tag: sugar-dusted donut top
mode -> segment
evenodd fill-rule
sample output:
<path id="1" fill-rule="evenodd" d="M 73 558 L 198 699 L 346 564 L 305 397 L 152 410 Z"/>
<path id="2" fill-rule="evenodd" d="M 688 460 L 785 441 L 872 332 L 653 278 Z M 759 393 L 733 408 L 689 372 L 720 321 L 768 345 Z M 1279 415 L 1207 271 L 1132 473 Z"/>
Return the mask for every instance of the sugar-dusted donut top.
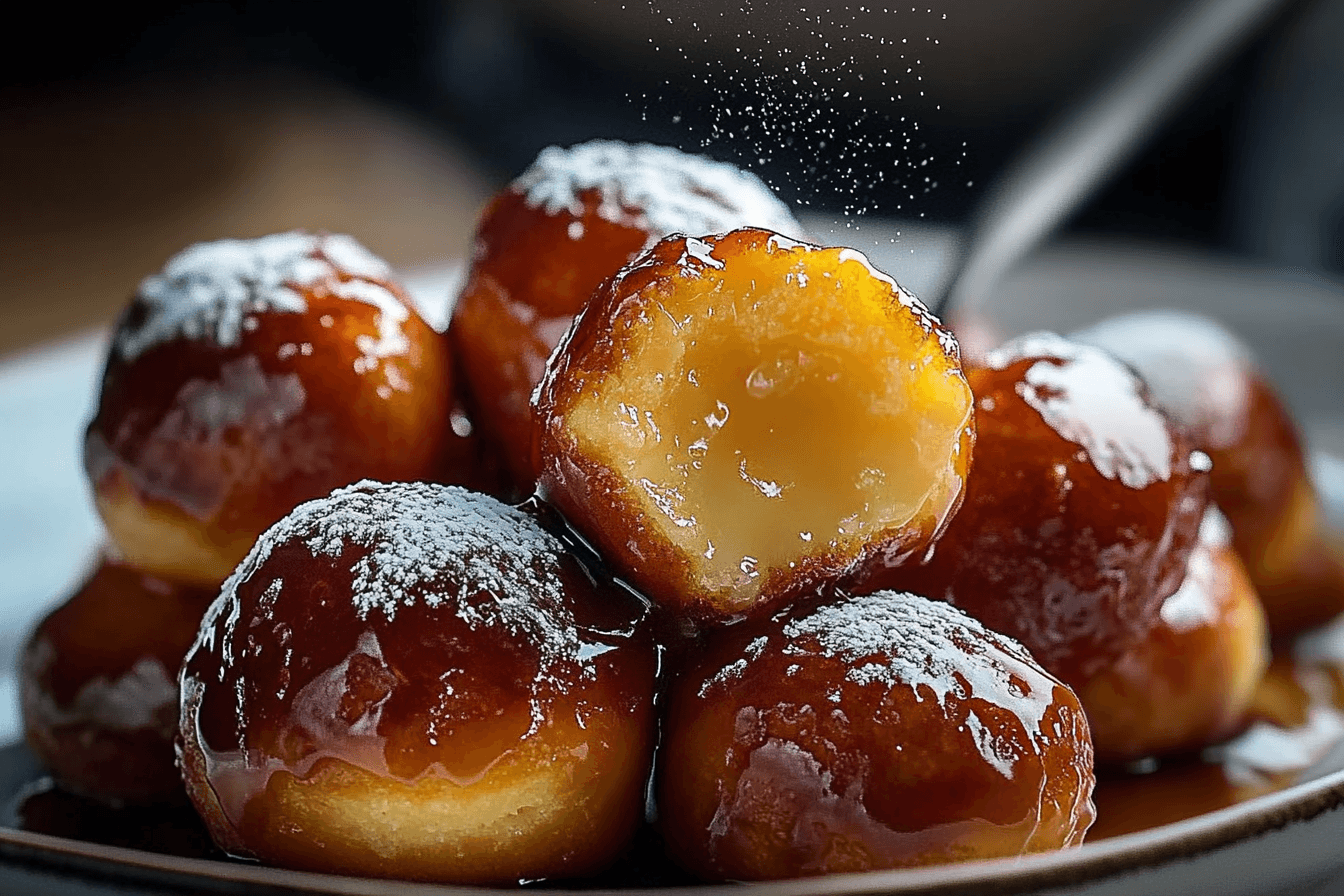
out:
<path id="1" fill-rule="evenodd" d="M 113 354 L 129 362 L 152 347 L 179 338 L 210 340 L 221 347 L 233 347 L 241 340 L 249 316 L 265 312 L 302 313 L 308 308 L 302 291 L 322 283 L 334 294 L 379 308 L 389 332 L 408 316 L 402 300 L 383 283 L 393 276 L 390 267 L 350 236 L 292 231 L 249 240 L 223 240 L 193 244 L 170 259 L 161 272 L 143 279 L 131 307 L 119 323 L 113 341 Z"/>
<path id="2" fill-rule="evenodd" d="M 777 634 L 761 635 L 748 643 L 742 656 L 706 680 L 699 691 L 702 696 L 718 688 L 733 688 L 746 674 L 752 663 L 769 648 L 786 658 L 828 657 L 845 665 L 843 680 L 855 685 L 906 689 L 944 705 L 949 701 L 984 700 L 1015 712 L 1028 732 L 1039 735 L 1044 717 L 1054 701 L 1055 679 L 1043 670 L 1019 642 L 994 632 L 950 604 L 902 592 L 880 591 L 865 596 L 847 597 L 785 622 Z M 830 700 L 841 701 L 838 681 Z"/>
<path id="3" fill-rule="evenodd" d="M 280 545 L 303 544 L 313 557 L 335 558 L 354 548 L 350 600 L 359 619 L 378 617 L 391 622 L 402 608 L 419 604 L 456 615 L 474 629 L 490 629 L 534 645 L 540 650 L 539 677 L 563 664 L 587 665 L 585 648 L 564 590 L 560 566 L 566 548 L 529 516 L 490 497 L 457 487 L 423 483 L 378 483 L 367 480 L 298 507 L 260 537 L 245 560 L 223 585 L 221 596 L 208 612 L 201 631 L 209 631 L 219 620 L 238 613 L 239 585 L 256 577 L 265 578 L 267 562 Z M 232 663 L 231 628 L 226 623 L 222 656 L 225 667 Z M 267 586 L 278 594 L 284 582 L 278 578 Z"/>
<path id="4" fill-rule="evenodd" d="M 723 232 L 744 226 L 753 226 L 797 236 L 803 230 L 787 207 L 757 176 L 731 165 L 661 146 L 597 140 L 568 148 L 550 147 L 542 151 L 529 169 L 513 182 L 513 189 L 524 194 L 528 204 L 554 215 L 564 211 L 579 216 L 585 207 L 579 193 L 595 189 L 601 197 L 596 212 L 605 219 L 617 223 L 636 223 L 656 237 L 676 232 L 697 235 Z"/>

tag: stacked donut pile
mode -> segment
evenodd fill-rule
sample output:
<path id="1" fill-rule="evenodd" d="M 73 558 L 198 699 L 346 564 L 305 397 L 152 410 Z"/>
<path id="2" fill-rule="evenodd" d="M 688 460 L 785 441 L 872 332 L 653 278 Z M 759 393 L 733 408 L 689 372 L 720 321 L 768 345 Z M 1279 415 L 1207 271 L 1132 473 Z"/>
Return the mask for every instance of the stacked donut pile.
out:
<path id="1" fill-rule="evenodd" d="M 486 884 L 593 875 L 609 865 L 650 824 L 674 861 L 701 879 L 778 878 L 1014 855 L 1080 844 L 1093 818 L 1094 765 L 1195 749 L 1237 733 L 1268 658 L 1268 630 L 1287 634 L 1336 614 L 1344 589 L 1291 424 L 1238 342 L 1209 322 L 1140 317 L 1077 334 L 1024 336 L 964 365 L 955 335 L 858 251 L 811 245 L 787 208 L 750 174 L 663 148 L 598 142 L 546 152 L 484 210 L 466 281 L 446 334 L 426 325 L 386 265 L 346 236 L 295 233 L 191 246 L 145 281 L 116 328 L 85 462 L 110 541 L 105 558 L 80 591 L 39 626 L 24 653 L 23 702 L 28 740 L 63 788 L 120 804 L 191 799 L 218 846 L 233 855 L 304 870 Z"/>

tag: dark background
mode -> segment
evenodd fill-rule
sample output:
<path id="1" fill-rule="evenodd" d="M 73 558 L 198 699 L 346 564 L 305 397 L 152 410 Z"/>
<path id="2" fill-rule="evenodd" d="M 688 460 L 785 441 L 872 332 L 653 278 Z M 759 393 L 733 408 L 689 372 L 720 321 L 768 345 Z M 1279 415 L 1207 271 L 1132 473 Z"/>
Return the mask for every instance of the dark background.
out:
<path id="1" fill-rule="evenodd" d="M 434 131 L 462 142 L 485 169 L 501 180 L 522 169 L 541 146 L 601 136 L 654 140 L 748 163 L 789 199 L 828 211 L 909 216 L 939 223 L 962 224 L 998 168 L 1066 99 L 1093 84 L 1133 41 L 1155 27 L 1153 4 L 1134 3 L 1134 21 L 1119 20 L 1105 53 L 1093 53 L 1093 70 L 1073 72 L 1052 90 L 1027 92 L 995 106 L 996 115 L 957 114 L 955 99 L 942 109 L 913 105 L 921 124 L 914 149 L 928 158 L 938 189 L 912 190 L 909 183 L 864 182 L 862 201 L 825 180 L 843 165 L 842 145 L 889 134 L 894 107 L 868 117 L 863 106 L 830 98 L 827 113 L 846 122 L 845 138 L 823 148 L 809 142 L 803 171 L 795 153 L 759 164 L 755 150 L 722 138 L 705 146 L 704 135 L 714 124 L 708 109 L 749 105 L 752 87 L 686 77 L 645 57 L 603 49 L 525 2 L 394 0 L 360 4 L 299 0 L 106 4 L 77 13 L 61 4 L 35 4 L 28 9 L 36 17 L 17 40 L 16 52 L 0 57 L 6 96 L 10 105 L 50 89 L 150 79 L 229 78 L 240 72 L 299 71 L 338 82 L 414 117 Z M 1238 181 L 1245 178 L 1248 134 L 1258 127 L 1253 113 L 1285 45 L 1308 18 L 1339 2 L 1296 3 L 1200 89 L 1146 149 L 1070 226 L 1075 232 L 1123 234 L 1254 254 L 1267 251 L 1248 235 Z M 1325 270 L 1344 271 L 1344 211 L 1320 226 L 1333 228 L 1313 264 Z M 1013 47 L 1028 67 L 1038 47 Z M 638 13 L 660 22 L 652 3 Z M 956 5 L 948 21 L 938 27 L 956 29 Z"/>

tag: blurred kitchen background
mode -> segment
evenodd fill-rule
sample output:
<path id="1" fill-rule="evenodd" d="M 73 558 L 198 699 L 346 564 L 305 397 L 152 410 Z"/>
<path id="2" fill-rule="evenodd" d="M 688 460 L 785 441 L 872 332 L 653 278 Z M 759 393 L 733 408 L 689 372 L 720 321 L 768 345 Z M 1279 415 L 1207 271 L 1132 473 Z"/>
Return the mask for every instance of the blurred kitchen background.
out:
<path id="1" fill-rule="evenodd" d="M 414 267 L 463 254 L 479 204 L 546 145 L 602 136 L 660 141 L 748 165 L 789 199 L 852 227 L 875 219 L 960 227 L 1003 164 L 1063 106 L 1095 85 L 1184 5 L 1166 0 L 922 0 L 914 7 L 882 3 L 751 0 L 384 0 L 374 3 L 267 0 L 160 2 L 74 7 L 30 4 L 31 24 L 9 33 L 17 51 L 0 56 L 0 206 L 2 354 L 108 319 L 140 278 L 189 241 L 304 226 L 350 231 L 400 265 Z M 1344 0 L 1289 1 L 1171 116 L 1163 128 L 1068 225 L 1068 235 L 1122 236 L 1288 264 L 1332 277 L 1344 275 Z"/>

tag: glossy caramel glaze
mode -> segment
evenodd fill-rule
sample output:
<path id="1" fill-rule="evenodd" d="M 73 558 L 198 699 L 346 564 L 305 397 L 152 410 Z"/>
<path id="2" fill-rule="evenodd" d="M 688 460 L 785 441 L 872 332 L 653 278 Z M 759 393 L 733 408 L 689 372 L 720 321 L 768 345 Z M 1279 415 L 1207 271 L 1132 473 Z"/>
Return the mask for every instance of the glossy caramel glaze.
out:
<path id="1" fill-rule="evenodd" d="M 1035 334 L 1013 342 L 991 354 L 988 365 L 967 370 L 977 407 L 975 460 L 964 503 L 926 563 L 886 571 L 874 577 L 874 586 L 903 588 L 950 601 L 994 629 L 1019 639 L 1045 667 L 1075 688 L 1141 641 L 1153 626 L 1163 601 L 1180 587 L 1207 502 L 1207 457 L 1192 450 L 1183 432 L 1152 406 L 1138 378 L 1107 354 L 1048 334 Z"/>
<path id="2" fill-rule="evenodd" d="M 1037 665 L 1020 645 L 993 633 L 946 604 L 905 594 L 880 592 L 744 623 L 721 633 L 703 658 L 672 684 L 658 771 L 659 821 L 672 857 L 706 879 L 767 879 L 929 864 L 1055 849 L 1079 843 L 1092 820 L 1092 754 L 1086 719 L 1073 693 Z"/>
<path id="3" fill-rule="evenodd" d="M 453 385 L 446 340 L 419 317 L 383 264 L 365 253 L 353 267 L 350 238 L 283 234 L 251 242 L 226 241 L 192 247 L 170 262 L 165 274 L 148 279 L 118 325 L 102 385 L 98 411 L 88 430 L 83 460 L 112 539 L 129 561 L 164 575 L 217 588 L 262 531 L 298 504 L 361 478 L 472 480 L 471 446 L 452 431 Z"/>
<path id="4" fill-rule="evenodd" d="M 1079 339 L 1105 348 L 1132 365 L 1147 382 L 1156 401 L 1190 430 L 1194 444 L 1212 457 L 1211 496 L 1232 524 L 1233 541 L 1265 606 L 1272 630 L 1278 635 L 1291 634 L 1320 624 L 1344 610 L 1344 564 L 1323 529 L 1319 500 L 1310 481 L 1300 435 L 1276 391 L 1259 370 L 1249 349 L 1233 334 L 1212 320 L 1180 311 L 1137 312 L 1105 320 L 1077 334 Z"/>
<path id="5" fill-rule="evenodd" d="M 522 493 L 529 494 L 536 475 L 531 453 L 534 430 L 529 400 L 552 350 L 597 287 L 659 238 L 675 232 L 697 236 L 752 225 L 801 236 L 802 230 L 786 207 L 754 176 L 731 166 L 663 147 L 595 141 L 566 149 L 549 147 L 524 174 L 493 199 L 479 221 L 470 273 L 456 304 L 449 334 L 463 367 L 473 406 L 472 416 L 503 454 Z"/>
<path id="6" fill-rule="evenodd" d="M 25 736 L 30 747 L 64 788 L 111 804 L 181 802 L 184 796 L 173 753 L 178 708 L 177 676 L 182 656 L 194 639 L 202 616 L 216 592 L 175 584 L 144 573 L 115 560 L 104 559 L 73 596 L 41 621 L 27 643 L 20 659 L 20 693 Z"/>
<path id="7" fill-rule="evenodd" d="M 1181 587 L 1163 602 L 1156 622 L 1142 641 L 1087 681 L 1078 692 L 1089 719 L 1098 763 L 1120 763 L 1167 754 L 1195 751 L 1228 738 L 1241 728 L 1270 657 L 1268 632 L 1263 608 L 1237 554 L 1231 548 L 1229 527 L 1217 508 L 1209 507 Z"/>
<path id="8" fill-rule="evenodd" d="M 599 291 L 558 350 L 538 391 L 542 496 L 556 505 L 622 575 L 675 614 L 701 621 L 727 621 L 851 576 L 873 563 L 895 564 L 924 550 L 960 501 L 973 433 L 970 393 L 960 368 L 956 343 L 920 303 L 851 249 L 822 249 L 751 228 L 716 237 L 666 239 Z"/>
<path id="9" fill-rule="evenodd" d="M 642 813 L 652 749 L 655 652 L 641 603 L 613 587 L 595 583 L 560 543 L 528 516 L 484 496 L 445 486 L 362 484 L 302 506 L 262 537 L 212 607 L 183 668 L 182 762 L 189 793 L 221 848 L 284 866 L 364 875 L 488 883 L 582 874 L 604 867 L 631 836 Z"/>

